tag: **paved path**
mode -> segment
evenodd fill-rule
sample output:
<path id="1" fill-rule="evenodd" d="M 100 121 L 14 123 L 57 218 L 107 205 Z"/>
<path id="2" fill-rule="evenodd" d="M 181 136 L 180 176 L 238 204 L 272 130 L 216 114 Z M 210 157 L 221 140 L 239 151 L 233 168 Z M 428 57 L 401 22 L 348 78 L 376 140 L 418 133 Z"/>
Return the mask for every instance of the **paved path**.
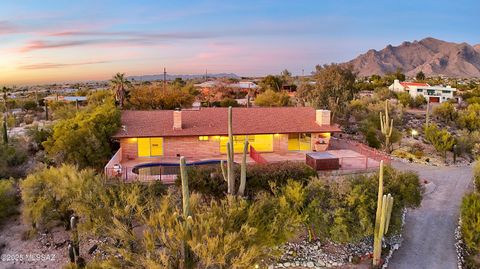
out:
<path id="1" fill-rule="evenodd" d="M 471 180 L 472 176 L 472 167 L 434 167 L 396 162 L 392 166 L 402 170 L 412 170 L 418 172 L 421 179 L 426 179 L 434 183 L 436 187 L 434 191 L 425 195 L 420 208 L 407 212 L 403 243 L 399 250 L 395 252 L 389 265 L 389 269 L 452 269 L 457 268 L 457 261 L 455 247 L 454 233 L 457 223 L 460 203 L 465 192 L 472 188 Z"/>

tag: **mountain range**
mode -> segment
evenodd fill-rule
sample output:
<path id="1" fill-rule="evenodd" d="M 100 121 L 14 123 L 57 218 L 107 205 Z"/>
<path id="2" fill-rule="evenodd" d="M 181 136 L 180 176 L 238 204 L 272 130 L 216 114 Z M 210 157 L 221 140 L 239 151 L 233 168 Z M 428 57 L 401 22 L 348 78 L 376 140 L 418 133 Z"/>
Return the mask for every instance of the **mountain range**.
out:
<path id="1" fill-rule="evenodd" d="M 163 80 L 165 75 L 161 74 L 153 74 L 151 75 L 130 76 L 127 78 L 131 80 L 142 81 L 146 81 Z M 203 74 L 183 74 L 173 75 L 167 74 L 166 76 L 166 80 L 169 81 L 174 80 L 177 78 L 182 78 L 183 80 L 192 79 L 203 78 L 206 76 Z M 206 75 L 210 78 L 234 78 L 239 79 L 240 77 L 233 73 L 217 73 L 215 74 L 208 74 Z"/>
<path id="2" fill-rule="evenodd" d="M 480 77 L 480 44 L 472 45 L 465 43 L 453 43 L 429 37 L 419 41 L 405 42 L 398 46 L 389 45 L 379 51 L 372 49 L 350 61 L 344 64 L 351 64 L 358 73 L 359 76 L 369 76 L 375 74 L 381 75 L 393 72 L 400 68 L 407 76 L 414 77 L 420 70 L 427 76 L 442 76 L 464 78 Z"/>

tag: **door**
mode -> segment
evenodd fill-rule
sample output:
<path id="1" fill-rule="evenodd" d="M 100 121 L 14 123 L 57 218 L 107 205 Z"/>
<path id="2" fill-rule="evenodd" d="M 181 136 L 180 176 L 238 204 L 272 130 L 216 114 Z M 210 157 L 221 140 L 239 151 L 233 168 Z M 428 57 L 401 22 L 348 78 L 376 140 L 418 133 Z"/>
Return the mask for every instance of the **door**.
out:
<path id="1" fill-rule="evenodd" d="M 141 157 L 162 156 L 163 154 L 163 138 L 161 137 L 153 137 L 149 138 L 138 138 L 137 142 L 138 144 L 138 156 Z"/>
<path id="2" fill-rule="evenodd" d="M 149 157 L 150 155 L 150 138 L 138 138 L 137 142 L 138 144 L 138 156 L 141 157 Z"/>
<path id="3" fill-rule="evenodd" d="M 430 97 L 430 103 L 439 103 L 440 101 L 440 97 Z"/>
<path id="4" fill-rule="evenodd" d="M 265 134 L 263 135 L 255 135 L 252 137 L 254 137 L 253 141 L 251 140 L 249 135 L 249 141 L 254 148 L 259 152 L 272 152 L 273 150 L 273 134 Z"/>
<path id="5" fill-rule="evenodd" d="M 163 154 L 163 138 L 161 137 L 154 137 L 150 138 L 150 144 L 151 156 L 162 156 Z"/>

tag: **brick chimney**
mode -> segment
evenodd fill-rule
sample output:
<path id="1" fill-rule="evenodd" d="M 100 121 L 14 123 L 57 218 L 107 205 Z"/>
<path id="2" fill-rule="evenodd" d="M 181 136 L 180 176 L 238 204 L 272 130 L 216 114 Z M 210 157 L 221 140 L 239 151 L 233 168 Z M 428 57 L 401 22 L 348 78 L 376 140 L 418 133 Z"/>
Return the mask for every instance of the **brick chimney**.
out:
<path id="1" fill-rule="evenodd" d="M 173 111 L 173 129 L 176 130 L 181 130 L 182 128 L 182 113 L 180 109 L 175 109 L 177 110 Z"/>
<path id="2" fill-rule="evenodd" d="M 320 126 L 325 125 L 330 125 L 331 118 L 331 114 L 330 110 L 316 110 L 316 123 L 320 125 Z"/>

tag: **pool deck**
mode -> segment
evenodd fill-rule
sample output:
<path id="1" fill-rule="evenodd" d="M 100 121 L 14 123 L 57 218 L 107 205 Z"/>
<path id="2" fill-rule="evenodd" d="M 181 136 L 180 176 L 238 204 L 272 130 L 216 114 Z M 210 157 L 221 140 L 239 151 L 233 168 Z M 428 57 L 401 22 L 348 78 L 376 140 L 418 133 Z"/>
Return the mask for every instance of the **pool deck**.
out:
<path id="1" fill-rule="evenodd" d="M 132 169 L 137 165 L 155 163 L 168 163 L 179 164 L 179 157 L 142 157 L 134 159 L 123 159 L 120 163 L 122 167 L 122 172 L 116 173 L 112 170 L 106 171 L 107 177 L 114 177 L 116 176 L 126 181 L 138 180 L 143 181 L 161 180 L 166 184 L 170 184 L 174 182 L 176 178 L 176 174 L 152 175 L 145 175 L 133 173 Z M 324 152 L 339 158 L 340 164 L 340 170 L 347 171 L 356 171 L 370 169 L 379 167 L 379 161 L 373 159 L 352 150 L 344 149 L 337 150 L 328 150 Z M 269 163 L 281 162 L 286 161 L 305 162 L 307 152 L 299 152 L 277 153 L 270 152 L 266 153 L 261 153 L 261 156 Z M 185 156 L 187 163 L 191 163 L 200 161 L 217 160 L 226 160 L 226 155 L 217 155 L 206 158 L 202 158 Z M 241 163 L 242 159 L 242 154 L 235 154 L 234 159 L 236 163 Z M 255 161 L 247 155 L 247 163 L 252 165 Z"/>

